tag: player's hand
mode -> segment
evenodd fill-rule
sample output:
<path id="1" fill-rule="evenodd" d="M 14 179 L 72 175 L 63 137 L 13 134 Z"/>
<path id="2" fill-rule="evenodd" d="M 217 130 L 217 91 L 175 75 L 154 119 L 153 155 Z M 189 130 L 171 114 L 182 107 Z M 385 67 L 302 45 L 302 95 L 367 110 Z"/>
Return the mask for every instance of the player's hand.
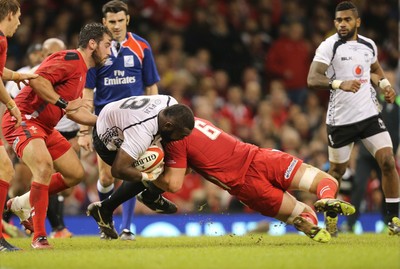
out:
<path id="1" fill-rule="evenodd" d="M 67 114 L 72 114 L 81 108 L 84 104 L 84 102 L 82 98 L 78 98 L 76 99 L 68 102 L 67 108 L 66 106 L 65 110 Z"/>
<path id="2" fill-rule="evenodd" d="M 30 79 L 33 79 L 38 77 L 38 74 L 24 73 L 20 73 L 14 72 L 13 75 L 12 79 L 17 85 L 19 90 L 21 90 L 21 86 L 20 83 L 23 83 L 24 85 L 28 85 Z"/>
<path id="3" fill-rule="evenodd" d="M 361 83 L 359 81 L 355 80 L 350 80 L 348 81 L 343 81 L 340 86 L 340 89 L 344 91 L 356 93 L 360 88 L 361 87 Z"/>
<path id="4" fill-rule="evenodd" d="M 14 126 L 16 128 L 20 126 L 22 121 L 22 118 L 21 113 L 14 100 L 11 99 L 6 105 L 7 108 L 10 113 L 13 117 L 13 121 L 14 119 L 16 122 Z"/>
<path id="5" fill-rule="evenodd" d="M 79 136 L 78 137 L 78 145 L 87 151 L 92 152 L 93 152 L 92 139 L 91 135 L 87 134 Z"/>
<path id="6" fill-rule="evenodd" d="M 164 164 L 162 161 L 153 171 L 146 173 L 147 172 L 142 172 L 142 181 L 145 186 L 148 187 L 148 182 L 156 180 L 163 172 L 164 170 Z"/>
<path id="7" fill-rule="evenodd" d="M 392 86 L 386 86 L 383 90 L 384 97 L 386 102 L 389 103 L 394 103 L 396 97 L 396 93 L 394 89 L 393 90 Z"/>

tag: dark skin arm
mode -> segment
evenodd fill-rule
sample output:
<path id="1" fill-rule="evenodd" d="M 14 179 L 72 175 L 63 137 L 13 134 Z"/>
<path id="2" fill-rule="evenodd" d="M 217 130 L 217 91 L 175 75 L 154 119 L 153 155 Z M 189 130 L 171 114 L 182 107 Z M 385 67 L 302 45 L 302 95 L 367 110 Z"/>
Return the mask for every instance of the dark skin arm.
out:
<path id="1" fill-rule="evenodd" d="M 385 75 L 383 70 L 378 61 L 377 61 L 371 65 L 371 80 L 374 84 L 378 86 L 379 82 L 380 79 L 385 78 Z M 381 89 L 382 93 L 384 94 L 385 100 L 388 103 L 394 103 L 394 102 L 396 98 L 396 93 L 392 86 L 387 86 L 383 89 Z"/>
<path id="2" fill-rule="evenodd" d="M 318 90 L 324 89 L 323 90 L 329 89 L 329 79 L 325 74 L 329 66 L 321 62 L 313 61 L 310 67 L 307 79 L 308 88 Z M 340 85 L 340 90 L 351 92 L 355 92 L 354 93 L 358 91 L 361 85 L 359 81 L 355 80 L 350 80 L 348 81 L 343 81 Z"/>
<path id="3" fill-rule="evenodd" d="M 132 165 L 136 160 L 134 159 L 122 149 L 119 149 L 117 153 L 116 157 L 111 168 L 111 172 L 113 177 L 123 179 L 132 182 L 141 182 L 142 178 L 142 176 L 141 172 Z"/>

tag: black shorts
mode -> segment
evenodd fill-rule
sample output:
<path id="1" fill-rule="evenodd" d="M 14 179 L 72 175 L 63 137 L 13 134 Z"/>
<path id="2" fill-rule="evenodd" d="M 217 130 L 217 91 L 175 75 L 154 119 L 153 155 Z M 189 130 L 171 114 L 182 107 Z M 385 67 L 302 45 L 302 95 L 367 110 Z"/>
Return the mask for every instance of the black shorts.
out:
<path id="1" fill-rule="evenodd" d="M 93 128 L 93 145 L 95 150 L 102 160 L 109 165 L 112 166 L 113 163 L 116 157 L 117 151 L 110 151 L 99 138 L 96 129 L 96 124 Z"/>
<path id="2" fill-rule="evenodd" d="M 348 145 L 361 139 L 366 139 L 364 138 L 370 137 L 379 133 L 387 131 L 387 129 L 382 119 L 381 115 L 377 115 L 359 122 L 352 124 L 340 126 L 335 126 L 327 125 L 327 129 L 328 141 L 330 147 L 335 148 L 340 148 L 344 146 Z"/>

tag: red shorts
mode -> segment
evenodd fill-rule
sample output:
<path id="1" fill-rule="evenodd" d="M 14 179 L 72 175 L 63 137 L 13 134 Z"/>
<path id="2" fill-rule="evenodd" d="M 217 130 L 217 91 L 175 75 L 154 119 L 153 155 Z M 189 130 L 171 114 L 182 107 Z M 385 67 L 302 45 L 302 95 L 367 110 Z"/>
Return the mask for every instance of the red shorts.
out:
<path id="1" fill-rule="evenodd" d="M 22 157 L 24 149 L 30 140 L 39 138 L 43 139 L 51 156 L 53 160 L 57 159 L 69 150 L 71 146 L 67 140 L 55 129 L 50 132 L 46 131 L 41 125 L 41 124 L 33 119 L 24 121 L 21 124 L 21 126 L 15 129 L 14 126 L 16 121 L 12 121 L 9 113 L 5 113 L 2 121 L 2 125 L 3 133 L 4 137 L 7 141 L 13 148 L 19 158 L 23 158 Z"/>
<path id="2" fill-rule="evenodd" d="M 283 194 L 289 187 L 298 169 L 301 165 L 303 161 L 293 156 L 283 152 L 269 149 L 260 149 L 256 154 L 245 176 L 245 180 L 240 189 L 235 195 L 238 199 L 244 203 L 250 208 L 266 216 L 275 217 L 279 211 L 283 198 Z"/>

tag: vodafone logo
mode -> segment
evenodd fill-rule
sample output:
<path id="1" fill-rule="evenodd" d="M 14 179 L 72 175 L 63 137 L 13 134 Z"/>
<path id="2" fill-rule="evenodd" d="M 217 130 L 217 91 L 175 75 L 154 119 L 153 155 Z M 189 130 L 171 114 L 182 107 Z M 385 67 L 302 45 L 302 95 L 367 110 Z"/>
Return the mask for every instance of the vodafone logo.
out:
<path id="1" fill-rule="evenodd" d="M 364 73 L 364 69 L 363 66 L 359 65 L 355 65 L 357 66 L 354 66 L 352 72 L 353 70 L 353 75 L 356 77 L 362 77 Z"/>

